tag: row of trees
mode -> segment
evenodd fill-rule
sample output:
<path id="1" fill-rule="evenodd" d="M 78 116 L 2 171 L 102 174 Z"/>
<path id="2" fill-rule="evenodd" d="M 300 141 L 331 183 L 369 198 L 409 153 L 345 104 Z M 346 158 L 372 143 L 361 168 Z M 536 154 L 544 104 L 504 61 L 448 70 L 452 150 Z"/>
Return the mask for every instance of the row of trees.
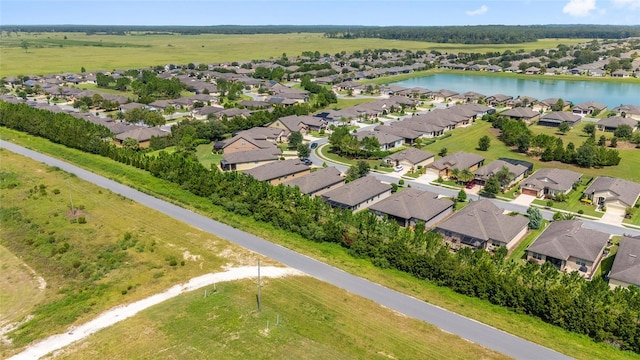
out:
<path id="1" fill-rule="evenodd" d="M 380 143 L 376 137 L 365 137 L 361 140 L 358 140 L 355 135 L 350 132 L 348 127 L 342 126 L 344 127 L 337 127 L 329 136 L 329 142 L 332 152 L 350 157 L 375 157 L 380 158 L 385 156 L 389 153 L 380 150 Z"/>
<path id="2" fill-rule="evenodd" d="M 302 194 L 296 189 L 281 185 L 273 186 L 236 172 L 224 172 L 204 168 L 194 157 L 176 153 L 160 152 L 159 156 L 147 157 L 141 153 L 119 148 L 103 140 L 108 129 L 65 115 L 32 109 L 23 104 L 0 103 L 0 124 L 46 138 L 55 139 L 62 144 L 108 157 L 120 162 L 146 170 L 156 177 L 172 182 L 195 194 L 206 198 L 227 211 L 268 223 L 277 228 L 295 233 L 310 241 L 338 243 L 353 257 L 368 259 L 378 267 L 396 269 L 449 288 L 461 294 L 476 297 L 507 308 L 517 313 L 528 314 L 572 332 L 587 335 L 596 340 L 640 353 L 640 288 L 609 290 L 608 285 L 600 277 L 588 282 L 576 273 L 568 274 L 558 272 L 551 264 L 540 265 L 512 261 L 505 259 L 506 249 L 501 248 L 494 255 L 482 250 L 462 249 L 455 253 L 451 253 L 438 234 L 426 231 L 424 223 L 418 223 L 414 229 L 402 228 L 396 222 L 378 218 L 369 211 L 355 212 L 331 208 L 318 197 L 313 198 Z"/>

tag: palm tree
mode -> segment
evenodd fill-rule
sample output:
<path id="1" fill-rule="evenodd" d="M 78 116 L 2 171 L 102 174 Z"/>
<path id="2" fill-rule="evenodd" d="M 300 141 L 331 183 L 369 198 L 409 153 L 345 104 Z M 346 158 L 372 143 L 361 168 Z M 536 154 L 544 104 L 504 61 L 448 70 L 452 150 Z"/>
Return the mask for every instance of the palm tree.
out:
<path id="1" fill-rule="evenodd" d="M 503 166 L 501 170 L 496 173 L 495 175 L 500 184 L 503 189 L 508 185 L 510 184 L 514 177 L 514 174 L 510 172 L 509 168 L 507 166 Z"/>
<path id="2" fill-rule="evenodd" d="M 452 168 L 450 169 L 449 170 L 449 178 L 456 181 L 459 181 L 459 178 L 461 173 L 460 169 L 456 168 Z"/>
<path id="3" fill-rule="evenodd" d="M 465 183 L 467 183 L 473 180 L 474 180 L 475 176 L 469 169 L 463 169 L 458 176 L 459 181 Z"/>

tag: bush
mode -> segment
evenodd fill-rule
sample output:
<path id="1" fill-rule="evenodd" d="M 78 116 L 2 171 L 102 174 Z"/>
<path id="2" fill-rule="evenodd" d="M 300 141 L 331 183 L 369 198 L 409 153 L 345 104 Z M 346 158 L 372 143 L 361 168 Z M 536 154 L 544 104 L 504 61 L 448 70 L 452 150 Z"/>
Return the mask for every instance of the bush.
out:
<path id="1" fill-rule="evenodd" d="M 546 206 L 548 207 L 552 207 L 554 204 L 555 203 L 551 200 L 549 200 L 546 202 Z"/>
<path id="2" fill-rule="evenodd" d="M 85 217 L 83 216 L 79 216 L 77 219 L 77 223 L 82 224 L 86 224 L 86 222 L 87 222 Z"/>
<path id="3" fill-rule="evenodd" d="M 404 186 L 405 181 L 402 179 L 401 178 L 398 182 L 398 184 L 402 186 L 403 184 Z"/>

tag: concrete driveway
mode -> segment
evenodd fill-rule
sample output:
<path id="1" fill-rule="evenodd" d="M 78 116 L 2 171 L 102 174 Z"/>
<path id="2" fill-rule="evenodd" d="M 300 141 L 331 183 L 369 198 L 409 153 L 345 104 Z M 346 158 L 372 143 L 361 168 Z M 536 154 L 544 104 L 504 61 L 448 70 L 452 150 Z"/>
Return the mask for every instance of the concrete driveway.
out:
<path id="1" fill-rule="evenodd" d="M 537 198 L 533 195 L 521 194 L 518 197 L 511 202 L 512 203 L 525 206 L 530 206 L 532 202 Z"/>
<path id="2" fill-rule="evenodd" d="M 602 218 L 598 221 L 608 224 L 615 225 L 620 225 L 622 222 L 624 218 L 625 214 L 625 210 L 620 208 L 613 207 L 609 207 L 606 211 Z"/>

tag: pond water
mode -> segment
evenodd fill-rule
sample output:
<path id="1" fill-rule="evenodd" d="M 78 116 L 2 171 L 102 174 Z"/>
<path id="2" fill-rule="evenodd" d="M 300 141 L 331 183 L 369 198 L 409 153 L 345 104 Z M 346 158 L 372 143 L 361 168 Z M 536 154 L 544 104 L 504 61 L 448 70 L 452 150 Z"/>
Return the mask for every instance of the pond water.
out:
<path id="1" fill-rule="evenodd" d="M 455 74 L 434 74 L 436 75 L 415 78 L 401 81 L 392 84 L 407 87 L 421 87 L 432 91 L 446 89 L 462 93 L 469 91 L 477 92 L 487 96 L 498 94 L 510 95 L 515 98 L 519 96 L 533 97 L 539 100 L 550 98 L 561 98 L 577 104 L 587 101 L 596 101 L 607 105 L 611 109 L 622 104 L 640 105 L 640 82 L 636 84 L 589 81 L 574 81 L 547 79 L 521 79 L 486 76 Z"/>

